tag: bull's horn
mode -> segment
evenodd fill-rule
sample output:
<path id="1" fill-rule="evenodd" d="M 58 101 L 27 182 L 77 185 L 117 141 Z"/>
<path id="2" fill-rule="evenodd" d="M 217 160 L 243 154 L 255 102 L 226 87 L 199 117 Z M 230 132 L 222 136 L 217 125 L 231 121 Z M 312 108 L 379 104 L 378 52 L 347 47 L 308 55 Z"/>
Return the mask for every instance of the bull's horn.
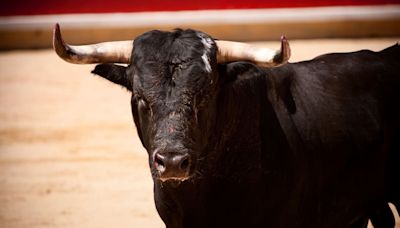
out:
<path id="1" fill-rule="evenodd" d="M 291 53 L 289 44 L 285 36 L 281 36 L 281 48 L 278 50 L 271 50 L 267 48 L 263 48 L 244 43 L 218 40 L 215 41 L 217 45 L 218 49 L 217 59 L 218 63 L 222 63 L 234 61 L 248 61 L 253 62 L 258 65 L 266 67 L 273 67 L 281 65 L 286 63 L 290 57 Z"/>
<path id="2" fill-rule="evenodd" d="M 133 40 L 125 41 L 119 41 L 99 43 L 95 44 L 74 46 L 66 44 L 63 40 L 61 35 L 60 28 L 57 23 L 54 28 L 53 35 L 53 47 L 59 57 L 68 62 L 78 64 L 103 63 L 130 63 L 131 56 L 133 47 Z"/>

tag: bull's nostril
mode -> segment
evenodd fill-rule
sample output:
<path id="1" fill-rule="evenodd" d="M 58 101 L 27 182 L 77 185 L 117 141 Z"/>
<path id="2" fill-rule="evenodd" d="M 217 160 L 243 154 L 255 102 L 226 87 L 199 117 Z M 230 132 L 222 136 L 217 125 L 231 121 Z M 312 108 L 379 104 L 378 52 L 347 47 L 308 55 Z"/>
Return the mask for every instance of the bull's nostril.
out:
<path id="1" fill-rule="evenodd" d="M 165 170 L 165 165 L 164 160 L 163 162 L 164 157 L 158 154 L 156 154 L 154 160 L 154 162 L 158 170 L 161 171 Z"/>
<path id="2" fill-rule="evenodd" d="M 184 158 L 182 162 L 180 164 L 180 169 L 183 170 L 187 170 L 189 166 L 190 161 L 189 163 L 189 158 L 187 157 L 185 158 Z"/>

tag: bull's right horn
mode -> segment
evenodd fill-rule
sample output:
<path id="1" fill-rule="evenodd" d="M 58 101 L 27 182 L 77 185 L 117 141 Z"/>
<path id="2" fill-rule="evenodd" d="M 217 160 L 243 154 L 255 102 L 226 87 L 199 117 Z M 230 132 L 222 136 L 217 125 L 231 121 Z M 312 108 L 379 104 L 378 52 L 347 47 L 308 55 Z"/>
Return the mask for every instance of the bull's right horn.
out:
<path id="1" fill-rule="evenodd" d="M 268 67 L 275 67 L 286 63 L 290 57 L 291 53 L 289 44 L 285 36 L 281 36 L 281 46 L 279 50 L 273 50 L 266 48 L 257 47 L 246 43 L 218 40 L 215 41 L 218 47 L 217 62 L 222 63 L 236 61 L 249 61 L 261 66 Z"/>
<path id="2" fill-rule="evenodd" d="M 95 44 L 74 46 L 66 44 L 63 40 L 60 30 L 60 27 L 57 23 L 54 28 L 53 35 L 53 47 L 59 57 L 68 62 L 78 64 L 103 63 L 125 63 L 129 65 L 133 48 L 133 40 L 123 41 L 118 41 L 99 43 Z"/>

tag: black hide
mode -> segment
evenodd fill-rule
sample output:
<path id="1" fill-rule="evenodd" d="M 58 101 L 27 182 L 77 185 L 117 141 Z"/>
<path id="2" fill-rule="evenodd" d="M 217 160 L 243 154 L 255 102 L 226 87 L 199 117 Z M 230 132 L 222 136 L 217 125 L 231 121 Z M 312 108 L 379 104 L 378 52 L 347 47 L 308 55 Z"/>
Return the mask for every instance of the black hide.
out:
<path id="1" fill-rule="evenodd" d="M 154 182 L 154 194 L 157 210 L 167 227 L 365 227 L 369 217 L 378 228 L 393 224 L 393 218 L 386 203 L 400 204 L 400 190 L 398 186 L 400 163 L 400 49 L 398 44 L 380 52 L 362 51 L 344 54 L 327 54 L 305 62 L 294 63 L 271 69 L 261 68 L 246 62 L 236 62 L 225 64 L 216 64 L 216 46 L 212 39 L 204 33 L 191 30 L 177 30 L 173 32 L 151 31 L 135 39 L 132 62 L 127 68 L 111 65 L 99 65 L 93 72 L 132 91 L 132 113 L 140 137 L 149 154 L 149 162 Z M 154 166 L 154 151 L 190 155 L 190 172 L 187 180 L 173 180 L 161 181 Z"/>

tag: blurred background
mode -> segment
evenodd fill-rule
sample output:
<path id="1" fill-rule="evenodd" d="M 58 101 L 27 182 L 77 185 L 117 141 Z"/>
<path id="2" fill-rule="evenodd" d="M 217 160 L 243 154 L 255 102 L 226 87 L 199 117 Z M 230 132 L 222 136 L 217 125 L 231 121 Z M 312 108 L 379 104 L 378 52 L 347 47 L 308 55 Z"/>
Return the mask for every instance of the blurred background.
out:
<path id="1" fill-rule="evenodd" d="M 133 39 L 142 33 L 154 29 L 169 30 L 175 28 L 191 28 L 203 31 L 218 39 L 252 42 L 265 47 L 278 48 L 280 35 L 287 35 L 292 49 L 291 62 L 307 60 L 328 52 L 346 52 L 364 49 L 379 51 L 400 41 L 400 0 L 285 0 L 275 1 L 245 0 L 204 0 L 200 1 L 162 0 L 137 1 L 133 0 L 88 0 L 84 1 L 72 0 L 55 1 L 45 0 L 2 0 L 0 7 L 0 227 L 10 228 L 19 227 L 164 227 L 154 207 L 152 183 L 147 161 L 147 155 L 137 136 L 130 110 L 130 94 L 126 90 L 89 74 L 95 65 L 73 65 L 60 60 L 51 48 L 52 30 L 55 23 L 60 23 L 64 39 L 71 44 L 81 44 L 115 40 Z"/>
<path id="2" fill-rule="evenodd" d="M 70 0 L 61 1 L 41 0 L 2 0 L 0 11 L 0 49 L 25 48 L 50 48 L 51 32 L 52 25 L 57 22 L 61 24 L 63 29 L 65 38 L 75 44 L 108 40 L 117 40 L 132 39 L 143 32 L 154 29 L 192 28 L 204 31 L 216 38 L 246 41 L 277 40 L 283 33 L 291 39 L 330 38 L 389 37 L 400 36 L 400 0 L 329 0 L 325 1 L 311 0 L 290 0 L 270 1 L 248 0 L 244 1 L 236 0 L 213 0 L 193 1 L 171 0 L 167 1 L 157 0 L 138 1 L 134 0 L 115 0 L 111 2 L 106 0 L 88 1 Z"/>

